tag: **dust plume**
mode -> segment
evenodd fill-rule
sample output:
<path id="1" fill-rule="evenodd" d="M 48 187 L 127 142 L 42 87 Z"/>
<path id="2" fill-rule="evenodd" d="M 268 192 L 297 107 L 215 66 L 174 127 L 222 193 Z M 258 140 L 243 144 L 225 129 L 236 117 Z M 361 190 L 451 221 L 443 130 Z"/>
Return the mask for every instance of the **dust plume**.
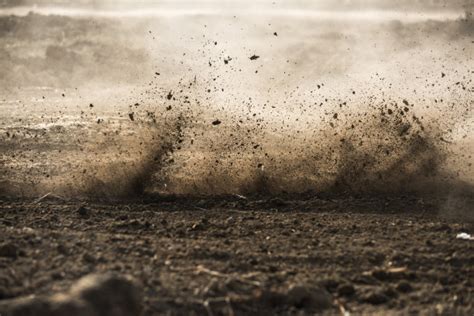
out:
<path id="1" fill-rule="evenodd" d="M 60 8 L 41 5 L 28 13 L 15 7 L 0 17 L 2 109 L 1 134 L 3 154 L 0 167 L 4 176 L 0 181 L 2 195 L 37 195 L 51 191 L 62 195 L 98 198 L 131 198 L 149 194 L 218 195 L 222 194 L 267 195 L 306 193 L 363 195 L 386 194 L 431 194 L 457 192 L 470 195 L 474 178 L 472 162 L 473 148 L 473 22 L 470 8 L 464 3 L 452 3 L 443 9 L 430 3 L 402 10 L 402 2 L 389 6 L 384 2 L 350 2 L 336 6 L 324 2 L 319 7 L 304 1 L 298 3 L 254 4 L 206 3 L 210 7 L 190 8 L 182 3 L 150 6 L 146 11 L 132 10 L 133 4 L 113 9 L 108 3 Z"/>

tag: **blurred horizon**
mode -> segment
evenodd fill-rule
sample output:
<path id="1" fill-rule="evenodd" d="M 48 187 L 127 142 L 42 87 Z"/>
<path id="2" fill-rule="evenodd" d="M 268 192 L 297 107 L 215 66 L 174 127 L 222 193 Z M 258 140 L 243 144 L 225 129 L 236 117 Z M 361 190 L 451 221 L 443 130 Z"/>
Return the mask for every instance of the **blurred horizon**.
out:
<path id="1" fill-rule="evenodd" d="M 383 9 L 392 10 L 396 9 L 401 11 L 420 10 L 465 10 L 472 9 L 473 4 L 468 0 L 399 0 L 395 1 L 387 0 L 323 0 L 316 1 L 304 0 L 295 0 L 291 1 L 287 0 L 272 1 L 262 0 L 241 0 L 237 1 L 221 0 L 200 0 L 196 1 L 184 0 L 141 0 L 137 1 L 129 0 L 77 0 L 73 1 L 69 0 L 0 0 L 0 8 L 4 8 L 22 6 L 44 6 L 75 7 L 107 9 L 125 9 L 150 8 L 185 8 L 189 9 L 198 8 L 211 8 L 226 9 L 243 8 L 267 9 L 273 7 L 281 9 L 288 8 L 304 8 L 310 10 L 369 10 L 374 9 L 379 10 Z"/>

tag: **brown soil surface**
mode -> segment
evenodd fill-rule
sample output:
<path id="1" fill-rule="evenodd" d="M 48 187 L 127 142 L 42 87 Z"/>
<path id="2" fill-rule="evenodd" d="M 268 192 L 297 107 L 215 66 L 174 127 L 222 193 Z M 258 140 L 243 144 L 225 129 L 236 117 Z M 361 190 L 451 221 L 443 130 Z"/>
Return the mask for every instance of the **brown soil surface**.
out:
<path id="1" fill-rule="evenodd" d="M 322 290 L 327 291 L 333 305 L 323 311 L 329 314 L 348 312 L 352 314 L 400 314 L 417 313 L 455 315 L 472 315 L 474 311 L 473 263 L 474 259 L 474 242 L 455 238 L 459 232 L 473 233 L 473 226 L 460 220 L 449 219 L 437 213 L 443 201 L 410 197 L 388 198 L 325 198 L 307 197 L 294 200 L 229 197 L 217 198 L 166 198 L 114 203 L 74 201 L 51 196 L 40 201 L 3 199 L 0 204 L 0 232 L 2 239 L 0 254 L 0 300 L 34 294 L 48 294 L 65 291 L 77 279 L 94 272 L 115 272 L 132 275 L 141 283 L 144 293 L 144 315 L 167 314 L 310 314 L 320 311 Z M 303 288 L 299 295 L 287 290 L 295 285 Z"/>

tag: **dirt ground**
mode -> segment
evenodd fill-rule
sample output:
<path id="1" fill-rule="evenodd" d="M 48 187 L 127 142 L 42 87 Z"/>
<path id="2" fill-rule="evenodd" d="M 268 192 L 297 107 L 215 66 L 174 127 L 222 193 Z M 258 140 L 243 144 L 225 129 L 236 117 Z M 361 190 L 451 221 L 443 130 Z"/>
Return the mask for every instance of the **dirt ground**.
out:
<path id="1" fill-rule="evenodd" d="M 6 299 L 32 294 L 47 295 L 65 290 L 77 279 L 94 272 L 114 272 L 131 275 L 141 283 L 144 295 L 143 306 L 145 315 L 166 314 L 230 315 L 251 314 L 311 314 L 319 312 L 330 314 L 415 314 L 470 315 L 474 312 L 473 255 L 473 242 L 455 238 L 461 232 L 473 233 L 473 225 L 465 221 L 448 219 L 438 213 L 443 202 L 439 198 L 423 199 L 409 196 L 393 198 L 352 198 L 311 197 L 258 199 L 235 196 L 216 198 L 199 198 L 155 197 L 139 201 L 109 203 L 66 200 L 53 195 L 40 200 L 3 199 L 0 204 L 2 244 L 0 248 L 0 299 Z"/>

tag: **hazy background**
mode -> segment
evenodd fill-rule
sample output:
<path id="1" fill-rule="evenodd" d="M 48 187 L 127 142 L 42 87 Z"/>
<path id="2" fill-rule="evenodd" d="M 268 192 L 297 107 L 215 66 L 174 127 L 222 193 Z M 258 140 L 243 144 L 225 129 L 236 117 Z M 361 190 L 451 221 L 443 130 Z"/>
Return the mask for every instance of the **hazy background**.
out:
<path id="1" fill-rule="evenodd" d="M 259 6 L 268 7 L 269 4 L 277 6 L 292 7 L 319 8 L 345 9 L 352 8 L 390 8 L 407 9 L 412 8 L 427 9 L 454 8 L 458 9 L 465 5 L 469 4 L 469 1 L 461 0 L 444 1 L 444 0 L 377 0 L 279 0 L 275 1 L 255 0 L 245 0 L 235 1 L 225 0 L 221 1 L 215 0 L 203 0 L 199 1 L 181 0 L 136 0 L 78 0 L 74 1 L 66 0 L 2 0 L 2 6 L 39 5 L 83 6 L 116 7 L 121 5 L 133 8 L 141 6 L 173 6 L 183 6 L 188 7 L 192 6 L 201 7 L 205 5 L 215 8 L 220 5 L 240 7 L 245 7 L 250 4 Z"/>
<path id="2" fill-rule="evenodd" d="M 447 192 L 470 190 L 474 177 L 473 105 L 474 25 L 468 1 L 47 1 L 3 1 L 0 17 L 0 123 L 2 190 L 9 194 L 35 195 L 51 191 L 70 195 L 132 196 L 143 191 L 189 194 L 316 192 L 356 193 Z"/>

